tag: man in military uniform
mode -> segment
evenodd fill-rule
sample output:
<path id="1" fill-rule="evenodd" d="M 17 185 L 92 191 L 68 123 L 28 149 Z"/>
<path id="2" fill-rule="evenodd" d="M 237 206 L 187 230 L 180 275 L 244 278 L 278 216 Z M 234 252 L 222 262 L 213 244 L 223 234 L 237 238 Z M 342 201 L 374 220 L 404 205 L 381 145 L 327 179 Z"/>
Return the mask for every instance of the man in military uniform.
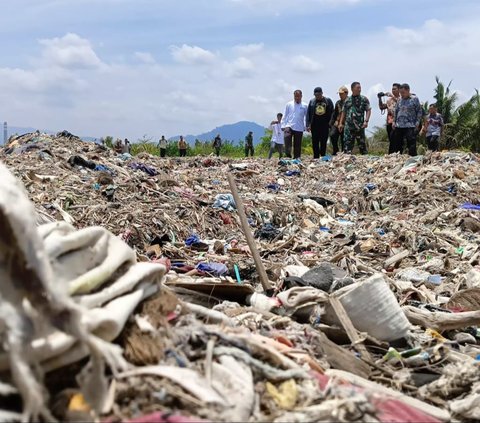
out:
<path id="1" fill-rule="evenodd" d="M 361 85 L 358 81 L 351 84 L 352 95 L 345 102 L 340 121 L 339 130 L 344 132 L 345 153 L 351 154 L 356 141 L 358 144 L 361 155 L 367 154 L 365 130 L 368 127 L 368 123 L 371 115 L 371 108 L 370 103 L 367 97 L 361 95 Z"/>
<path id="2" fill-rule="evenodd" d="M 348 89 L 345 85 L 339 88 L 338 93 L 340 98 L 335 104 L 334 111 L 331 118 L 330 123 L 330 138 L 332 145 L 333 151 L 333 155 L 336 155 L 338 153 L 339 149 L 338 141 L 340 140 L 341 151 L 344 151 L 344 133 L 339 131 L 340 120 L 344 105 L 349 93 Z"/>

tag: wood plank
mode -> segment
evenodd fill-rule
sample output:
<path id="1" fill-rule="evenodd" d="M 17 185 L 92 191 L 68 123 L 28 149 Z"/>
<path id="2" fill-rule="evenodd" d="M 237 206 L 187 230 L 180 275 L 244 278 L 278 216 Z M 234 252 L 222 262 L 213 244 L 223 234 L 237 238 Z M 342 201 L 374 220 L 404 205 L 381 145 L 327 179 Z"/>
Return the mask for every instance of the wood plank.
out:
<path id="1" fill-rule="evenodd" d="M 365 378 L 369 377 L 371 373 L 371 369 L 367 364 L 360 360 L 353 354 L 349 351 L 341 347 L 329 340 L 327 336 L 324 333 L 320 332 L 318 334 L 321 341 L 320 347 L 326 360 L 332 368 L 346 371 Z"/>
<path id="2" fill-rule="evenodd" d="M 355 349 L 361 354 L 363 358 L 369 361 L 374 362 L 370 354 L 362 342 L 360 337 L 343 306 L 343 305 L 337 297 L 333 295 L 330 298 L 330 303 L 337 316 L 339 320 L 346 332 Z"/>
<path id="3" fill-rule="evenodd" d="M 387 269 L 393 265 L 399 262 L 404 259 L 410 255 L 410 253 L 408 250 L 404 250 L 399 253 L 385 260 L 384 264 L 384 268 Z"/>

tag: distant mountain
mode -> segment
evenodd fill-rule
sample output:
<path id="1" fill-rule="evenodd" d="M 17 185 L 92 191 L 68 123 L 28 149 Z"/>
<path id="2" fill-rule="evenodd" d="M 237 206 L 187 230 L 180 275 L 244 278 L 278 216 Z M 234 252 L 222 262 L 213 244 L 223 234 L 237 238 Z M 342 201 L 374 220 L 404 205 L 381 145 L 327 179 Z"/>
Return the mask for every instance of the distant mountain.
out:
<path id="1" fill-rule="evenodd" d="M 241 121 L 236 123 L 223 125 L 208 132 L 197 135 L 183 135 L 189 144 L 194 144 L 195 140 L 197 139 L 201 141 L 213 141 L 217 134 L 220 134 L 222 140 L 228 140 L 237 143 L 244 140 L 249 131 L 253 131 L 254 141 L 255 145 L 261 142 L 260 138 L 264 136 L 265 132 L 265 128 L 255 122 Z M 169 140 L 178 140 L 179 136 L 169 137 Z"/>

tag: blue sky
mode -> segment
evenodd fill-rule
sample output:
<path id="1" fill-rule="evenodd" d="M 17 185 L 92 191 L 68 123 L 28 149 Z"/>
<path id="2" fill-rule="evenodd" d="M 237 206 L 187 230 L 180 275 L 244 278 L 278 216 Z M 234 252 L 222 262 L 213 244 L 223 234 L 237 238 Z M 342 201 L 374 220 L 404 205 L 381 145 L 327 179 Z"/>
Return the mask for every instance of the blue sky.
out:
<path id="1" fill-rule="evenodd" d="M 154 136 L 205 132 L 221 124 L 250 119 L 266 126 L 291 97 L 292 90 L 298 87 L 304 90 L 304 100 L 308 100 L 315 86 L 322 85 L 325 94 L 336 100 L 338 86 L 357 80 L 362 81 L 363 91 L 374 103 L 378 91 L 390 88 L 392 81 L 409 82 L 422 101 L 431 101 L 435 74 L 453 85 L 462 100 L 468 98 L 480 84 L 480 31 L 476 18 L 480 11 L 480 2 L 473 0 L 446 1 L 343 0 L 185 0 L 178 1 L 145 0 L 18 0 L 3 4 L 0 19 L 1 54 L 0 59 L 0 118 L 16 126 L 31 126 L 55 130 L 66 129 L 82 135 L 103 136 L 108 134 L 136 139 L 145 135 Z M 374 106 L 373 125 L 382 123 L 384 118 Z"/>

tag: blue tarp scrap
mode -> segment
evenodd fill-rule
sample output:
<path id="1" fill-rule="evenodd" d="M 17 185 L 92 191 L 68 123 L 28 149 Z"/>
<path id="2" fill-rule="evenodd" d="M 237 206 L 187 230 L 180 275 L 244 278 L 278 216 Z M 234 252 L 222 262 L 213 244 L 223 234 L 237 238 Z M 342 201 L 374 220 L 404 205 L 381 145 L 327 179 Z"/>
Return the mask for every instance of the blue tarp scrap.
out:
<path id="1" fill-rule="evenodd" d="M 480 204 L 465 203 L 461 205 L 460 208 L 467 210 L 478 211 L 480 211 Z"/>
<path id="2" fill-rule="evenodd" d="M 130 168 L 136 170 L 140 170 L 144 172 L 150 176 L 156 176 L 158 173 L 156 169 L 150 166 L 145 165 L 144 163 L 137 162 L 133 162 L 129 164 L 129 166 Z"/>
<path id="3" fill-rule="evenodd" d="M 200 262 L 196 267 L 197 270 L 217 276 L 223 276 L 227 274 L 228 274 L 228 269 L 226 265 L 222 263 L 212 263 Z"/>

